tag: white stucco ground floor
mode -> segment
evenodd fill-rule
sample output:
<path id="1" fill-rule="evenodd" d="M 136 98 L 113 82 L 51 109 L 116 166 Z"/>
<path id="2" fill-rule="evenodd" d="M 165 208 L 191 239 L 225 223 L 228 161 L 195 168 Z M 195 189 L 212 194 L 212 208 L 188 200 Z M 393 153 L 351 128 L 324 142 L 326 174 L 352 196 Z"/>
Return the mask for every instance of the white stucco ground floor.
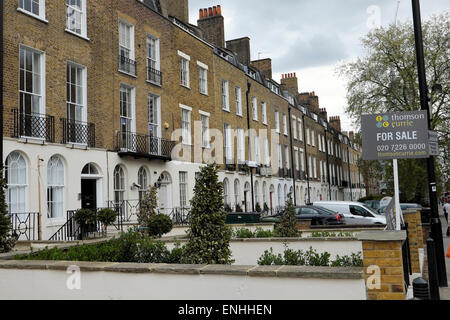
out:
<path id="1" fill-rule="evenodd" d="M 160 211 L 169 214 L 176 208 L 187 207 L 194 194 L 195 176 L 201 165 L 194 163 L 130 157 L 122 157 L 116 152 L 73 145 L 46 144 L 30 141 L 26 142 L 5 138 L 4 143 L 5 174 L 8 182 L 7 199 L 10 213 L 16 214 L 19 220 L 35 218 L 40 211 L 43 240 L 49 239 L 67 220 L 66 212 L 83 208 L 98 208 L 107 207 L 114 203 L 122 203 L 127 212 L 127 217 L 132 219 L 139 205 L 139 199 L 149 186 L 157 185 Z M 224 182 L 224 201 L 234 210 L 238 204 L 243 211 L 251 211 L 257 203 L 262 210 L 265 206 L 274 210 L 285 205 L 289 193 L 295 194 L 296 204 L 300 205 L 319 200 L 350 200 L 350 191 L 329 186 L 325 183 L 309 182 L 309 193 L 307 181 L 296 181 L 275 177 L 257 176 L 236 172 L 221 171 L 218 178 Z M 352 190 L 353 201 L 366 194 L 363 189 Z M 31 217 L 28 213 L 36 214 Z"/>

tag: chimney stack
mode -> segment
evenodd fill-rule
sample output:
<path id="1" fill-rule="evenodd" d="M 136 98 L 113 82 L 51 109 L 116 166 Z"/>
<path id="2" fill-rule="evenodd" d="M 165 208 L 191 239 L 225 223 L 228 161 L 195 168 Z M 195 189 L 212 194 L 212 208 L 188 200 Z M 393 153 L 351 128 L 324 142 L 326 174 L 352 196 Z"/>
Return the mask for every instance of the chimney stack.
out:
<path id="1" fill-rule="evenodd" d="M 185 23 L 189 23 L 189 11 L 188 0 L 166 0 L 165 3 L 165 7 L 167 11 L 168 16 L 171 16 Z"/>
<path id="2" fill-rule="evenodd" d="M 322 119 L 326 121 L 328 121 L 328 117 L 326 108 L 320 108 L 320 110 L 319 114 Z"/>
<path id="3" fill-rule="evenodd" d="M 340 132 L 341 132 L 341 123 L 340 116 L 331 116 L 329 122 L 330 126 L 334 128 L 336 130 Z"/>
<path id="4" fill-rule="evenodd" d="M 298 78 L 296 77 L 296 73 L 287 73 L 289 74 L 284 74 L 282 75 L 281 84 L 283 86 L 289 91 L 289 93 L 295 96 L 298 94 Z"/>
<path id="5" fill-rule="evenodd" d="M 249 67 L 251 62 L 250 57 L 250 38 L 246 37 L 242 37 L 244 38 L 241 38 L 230 40 L 226 42 L 226 48 L 231 51 L 235 53 L 238 57 L 239 62 Z"/>
<path id="6" fill-rule="evenodd" d="M 269 58 L 265 59 L 264 59 L 253 61 L 251 63 L 252 66 L 257 69 L 263 74 L 265 78 L 272 79 L 272 60 Z"/>
<path id="7" fill-rule="evenodd" d="M 211 7 L 199 10 L 199 18 L 197 22 L 199 28 L 201 28 L 204 32 L 206 40 L 211 43 L 220 48 L 224 48 L 225 46 L 224 18 L 222 15 L 221 5 Z"/>

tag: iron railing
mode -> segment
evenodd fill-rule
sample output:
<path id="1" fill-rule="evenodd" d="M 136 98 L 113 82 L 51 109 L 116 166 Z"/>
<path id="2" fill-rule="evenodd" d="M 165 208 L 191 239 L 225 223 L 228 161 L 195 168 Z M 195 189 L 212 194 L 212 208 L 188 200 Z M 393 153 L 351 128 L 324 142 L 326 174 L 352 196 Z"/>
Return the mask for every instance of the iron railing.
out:
<path id="1" fill-rule="evenodd" d="M 228 171 L 236 171 L 237 167 L 236 164 L 232 164 L 229 163 L 225 164 L 225 169 Z"/>
<path id="2" fill-rule="evenodd" d="M 74 218 L 75 212 L 77 211 L 67 211 L 67 214 L 66 223 L 57 230 L 54 234 L 54 235 L 49 238 L 49 241 L 71 241 L 80 240 L 81 238 L 81 226 L 77 224 Z"/>
<path id="3" fill-rule="evenodd" d="M 147 135 L 139 134 L 131 132 L 118 132 L 117 137 L 117 149 L 119 153 L 126 153 L 148 157 L 153 158 L 158 158 L 170 160 L 172 155 L 173 148 L 175 147 L 175 142 Z"/>
<path id="4" fill-rule="evenodd" d="M 172 220 L 173 224 L 177 226 L 182 226 L 189 225 L 190 213 L 191 209 L 187 207 L 184 207 L 180 208 L 176 208 L 172 209 L 170 214 L 169 215 L 169 216 Z"/>
<path id="5" fill-rule="evenodd" d="M 14 120 L 14 125 L 13 138 L 20 138 L 24 137 L 29 138 L 35 138 L 44 140 L 48 142 L 54 142 L 54 118 L 55 117 L 37 113 L 23 113 L 16 109 L 12 109 Z"/>
<path id="6" fill-rule="evenodd" d="M 162 85 L 162 72 L 151 67 L 148 67 L 147 70 L 147 81 L 149 81 L 160 86 Z"/>
<path id="7" fill-rule="evenodd" d="M 411 258 L 409 240 L 408 228 L 408 224 L 406 223 L 402 226 L 402 230 L 405 230 L 407 235 L 406 239 L 402 241 L 402 255 L 404 276 L 405 286 L 405 290 L 406 288 L 406 291 L 410 284 L 410 275 L 412 275 L 412 271 Z"/>
<path id="8" fill-rule="evenodd" d="M 89 123 L 77 121 L 61 118 L 62 125 L 63 131 L 62 140 L 61 144 L 78 144 L 85 145 L 88 147 L 95 147 L 95 126 L 93 123 Z"/>
<path id="9" fill-rule="evenodd" d="M 119 55 L 119 71 L 121 71 L 131 75 L 136 76 L 136 61 L 133 60 L 122 55 Z"/>
<path id="10" fill-rule="evenodd" d="M 32 241 L 39 240 L 39 213 L 14 213 L 10 214 L 11 226 L 11 232 L 12 236 L 19 240 L 25 240 Z"/>
<path id="11" fill-rule="evenodd" d="M 117 213 L 118 218 L 117 221 L 117 225 L 120 226 L 125 222 L 128 223 L 137 223 L 138 215 L 140 209 L 141 201 L 139 200 L 124 200 L 120 201 L 108 201 L 108 207 L 114 209 Z M 117 230 L 119 228 L 116 226 Z"/>

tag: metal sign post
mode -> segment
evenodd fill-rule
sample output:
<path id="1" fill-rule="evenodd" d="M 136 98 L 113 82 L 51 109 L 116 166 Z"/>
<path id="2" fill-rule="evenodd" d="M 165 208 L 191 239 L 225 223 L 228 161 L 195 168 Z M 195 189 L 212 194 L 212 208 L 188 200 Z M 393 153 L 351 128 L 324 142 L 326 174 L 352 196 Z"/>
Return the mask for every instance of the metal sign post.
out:
<path id="1" fill-rule="evenodd" d="M 398 160 L 394 158 L 393 163 L 394 184 L 394 191 L 395 207 L 396 225 L 395 227 L 397 231 L 401 231 L 401 213 L 402 215 L 400 204 L 399 186 L 398 169 Z"/>

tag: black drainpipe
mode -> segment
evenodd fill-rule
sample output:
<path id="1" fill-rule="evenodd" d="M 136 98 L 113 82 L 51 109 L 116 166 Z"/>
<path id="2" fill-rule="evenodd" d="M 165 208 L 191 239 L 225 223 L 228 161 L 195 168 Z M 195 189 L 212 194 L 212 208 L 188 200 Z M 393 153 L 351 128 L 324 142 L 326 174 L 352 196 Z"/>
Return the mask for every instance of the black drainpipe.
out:
<path id="1" fill-rule="evenodd" d="M 303 127 L 303 136 L 305 152 L 305 165 L 307 181 L 308 199 L 307 205 L 311 203 L 310 191 L 309 174 L 309 172 L 308 157 L 306 137 L 306 129 L 305 116 L 303 113 L 302 117 Z"/>
<path id="2" fill-rule="evenodd" d="M 288 106 L 288 114 L 289 128 L 290 142 L 291 162 L 291 172 L 292 170 L 291 176 L 293 180 L 293 195 L 294 205 L 297 206 L 296 197 L 296 187 L 295 182 L 296 176 L 295 178 L 294 161 L 293 147 L 292 130 L 292 125 L 291 112 L 291 108 L 292 107 Z"/>
<path id="3" fill-rule="evenodd" d="M 251 142 L 250 131 L 251 127 L 250 122 L 249 100 L 249 95 L 251 88 L 251 83 L 247 82 L 246 100 L 247 110 L 247 114 L 248 134 L 248 140 L 249 156 L 249 160 L 250 162 L 251 154 Z M 252 212 L 255 212 L 254 195 L 253 170 L 254 169 L 250 168 L 251 184 L 251 188 L 252 208 Z"/>
<path id="4" fill-rule="evenodd" d="M 3 27 L 4 1 L 1 2 L 0 15 L 0 141 L 1 139 L 0 146 L 0 169 L 4 168 L 3 167 L 3 108 L 4 110 L 3 103 L 3 71 L 4 73 L 3 65 L 4 47 L 3 43 L 4 39 Z"/>
<path id="5" fill-rule="evenodd" d="M 349 182 L 348 180 L 350 191 L 350 198 L 352 202 L 353 200 L 352 190 L 352 186 L 351 182 L 352 184 L 351 173 L 350 161 L 349 152 L 349 148 L 347 144 L 347 158 L 349 174 L 348 177 L 349 175 Z"/>
<path id="6" fill-rule="evenodd" d="M 329 197 L 328 197 L 331 202 L 331 181 L 329 165 L 329 156 L 328 143 L 327 134 L 327 130 L 325 127 L 324 131 L 325 137 L 326 159 L 327 167 L 327 177 L 329 189 Z"/>

